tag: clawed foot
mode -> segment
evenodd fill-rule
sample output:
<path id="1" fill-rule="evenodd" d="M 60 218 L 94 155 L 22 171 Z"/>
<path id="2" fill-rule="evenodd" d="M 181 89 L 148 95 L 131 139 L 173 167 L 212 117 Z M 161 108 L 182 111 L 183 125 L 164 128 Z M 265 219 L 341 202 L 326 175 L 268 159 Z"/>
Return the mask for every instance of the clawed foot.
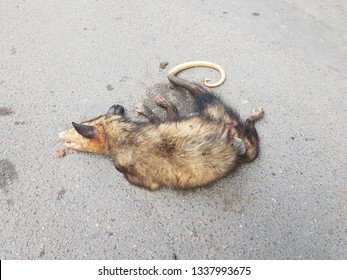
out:
<path id="1" fill-rule="evenodd" d="M 145 105 L 141 103 L 138 103 L 135 108 L 137 113 L 144 116 L 148 118 L 150 122 L 155 123 L 160 123 L 161 121 L 161 119 L 150 109 Z"/>
<path id="2" fill-rule="evenodd" d="M 179 115 L 177 107 L 171 102 L 166 100 L 163 96 L 158 95 L 154 100 L 157 105 L 167 110 L 167 121 L 176 121 L 179 119 Z"/>
<path id="3" fill-rule="evenodd" d="M 148 112 L 148 107 L 141 103 L 137 104 L 135 108 L 136 108 L 136 112 L 139 114 L 144 115 L 146 116 L 146 112 Z"/>
<path id="4" fill-rule="evenodd" d="M 260 119 L 264 116 L 265 112 L 263 108 L 264 107 L 259 107 L 261 108 L 255 109 L 252 110 L 252 114 L 251 119 L 254 121 L 256 121 Z"/>
<path id="5" fill-rule="evenodd" d="M 157 105 L 161 107 L 166 108 L 166 109 L 171 106 L 171 103 L 164 98 L 163 96 L 159 95 L 157 96 L 156 96 L 155 100 L 154 100 Z"/>

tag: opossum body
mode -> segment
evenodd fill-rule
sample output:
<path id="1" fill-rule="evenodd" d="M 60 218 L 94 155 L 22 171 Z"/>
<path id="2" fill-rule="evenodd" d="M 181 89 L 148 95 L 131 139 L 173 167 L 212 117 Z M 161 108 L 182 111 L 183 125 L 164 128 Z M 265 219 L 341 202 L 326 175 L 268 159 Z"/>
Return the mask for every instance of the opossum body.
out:
<path id="1" fill-rule="evenodd" d="M 262 108 L 257 109 L 244 123 L 234 110 L 223 102 L 219 97 L 200 86 L 177 77 L 173 74 L 169 74 L 168 78 L 172 84 L 183 87 L 191 93 L 195 101 L 197 115 L 189 117 L 180 117 L 175 105 L 159 96 L 155 100 L 156 104 L 167 110 L 167 119 L 163 121 L 143 104 L 137 105 L 137 111 L 149 119 L 148 123 L 134 122 L 125 116 L 123 106 L 115 105 L 110 108 L 107 114 L 81 124 L 73 123 L 73 128 L 58 135 L 64 142 L 65 147 L 83 152 L 90 152 L 109 156 L 113 158 L 116 169 L 124 175 L 130 183 L 153 190 L 163 186 L 171 186 L 181 188 L 189 188 L 206 185 L 219 179 L 235 169 L 240 163 L 254 160 L 257 156 L 259 148 L 258 136 L 254 126 L 255 121 L 263 117 L 264 112 Z"/>

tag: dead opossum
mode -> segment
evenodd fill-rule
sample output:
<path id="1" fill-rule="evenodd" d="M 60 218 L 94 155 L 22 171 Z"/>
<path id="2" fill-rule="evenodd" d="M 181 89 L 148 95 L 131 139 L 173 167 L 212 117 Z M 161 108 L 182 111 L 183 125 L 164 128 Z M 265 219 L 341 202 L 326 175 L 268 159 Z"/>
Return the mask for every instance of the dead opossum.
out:
<path id="1" fill-rule="evenodd" d="M 191 93 L 195 101 L 197 114 L 189 117 L 180 116 L 175 105 L 159 95 L 155 100 L 156 104 L 167 111 L 167 119 L 163 121 L 147 107 L 141 103 L 137 108 L 137 112 L 149 118 L 149 123 L 137 122 L 131 120 L 125 116 L 123 107 L 119 105 L 112 106 L 106 114 L 80 124 L 72 123 L 74 128 L 59 134 L 66 148 L 72 149 L 83 152 L 91 152 L 113 157 L 116 169 L 124 175 L 130 183 L 153 190 L 163 186 L 171 186 L 181 188 L 189 188 L 206 185 L 219 179 L 235 169 L 240 163 L 254 160 L 258 156 L 259 144 L 258 136 L 254 125 L 255 121 L 263 117 L 264 113 L 262 108 L 253 111 L 252 115 L 243 122 L 235 111 L 224 103 L 221 98 L 201 86 L 189 82 L 176 76 L 178 72 L 193 67 L 201 66 L 213 68 L 221 72 L 221 81 L 211 85 L 216 87 L 225 80 L 225 74 L 221 67 L 212 63 L 199 61 L 186 63 L 175 67 L 169 72 L 168 79 L 173 85 L 183 87 Z M 206 86 L 212 86 L 206 82 Z"/>

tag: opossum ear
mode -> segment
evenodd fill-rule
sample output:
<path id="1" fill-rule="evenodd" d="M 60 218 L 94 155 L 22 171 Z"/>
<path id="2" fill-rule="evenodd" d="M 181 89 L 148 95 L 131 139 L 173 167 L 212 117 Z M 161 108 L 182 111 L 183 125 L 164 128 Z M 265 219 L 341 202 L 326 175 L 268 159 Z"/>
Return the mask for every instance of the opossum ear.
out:
<path id="1" fill-rule="evenodd" d="M 119 105 L 114 105 L 108 110 L 107 114 L 119 115 L 123 116 L 125 111 L 123 106 Z"/>
<path id="2" fill-rule="evenodd" d="M 89 139 L 96 138 L 97 138 L 98 134 L 96 127 L 82 124 L 78 124 L 74 122 L 72 122 L 73 127 L 75 128 L 78 133 L 85 137 Z"/>

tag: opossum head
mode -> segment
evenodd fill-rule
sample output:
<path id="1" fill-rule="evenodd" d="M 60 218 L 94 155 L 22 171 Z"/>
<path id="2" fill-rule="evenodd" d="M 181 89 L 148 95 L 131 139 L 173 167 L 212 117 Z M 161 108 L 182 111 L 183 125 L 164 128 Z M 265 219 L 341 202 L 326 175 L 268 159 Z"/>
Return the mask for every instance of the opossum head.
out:
<path id="1" fill-rule="evenodd" d="M 66 131 L 64 131 L 59 134 L 59 138 L 63 140 L 63 144 L 66 148 L 71 149 L 82 152 L 88 152 L 107 155 L 110 153 L 109 148 L 109 137 L 107 132 L 110 128 L 110 125 L 117 127 L 117 123 L 122 124 L 124 117 L 124 108 L 119 105 L 113 105 L 108 111 L 106 115 L 103 115 L 96 118 L 79 124 L 79 123 L 72 122 L 73 128 Z"/>

